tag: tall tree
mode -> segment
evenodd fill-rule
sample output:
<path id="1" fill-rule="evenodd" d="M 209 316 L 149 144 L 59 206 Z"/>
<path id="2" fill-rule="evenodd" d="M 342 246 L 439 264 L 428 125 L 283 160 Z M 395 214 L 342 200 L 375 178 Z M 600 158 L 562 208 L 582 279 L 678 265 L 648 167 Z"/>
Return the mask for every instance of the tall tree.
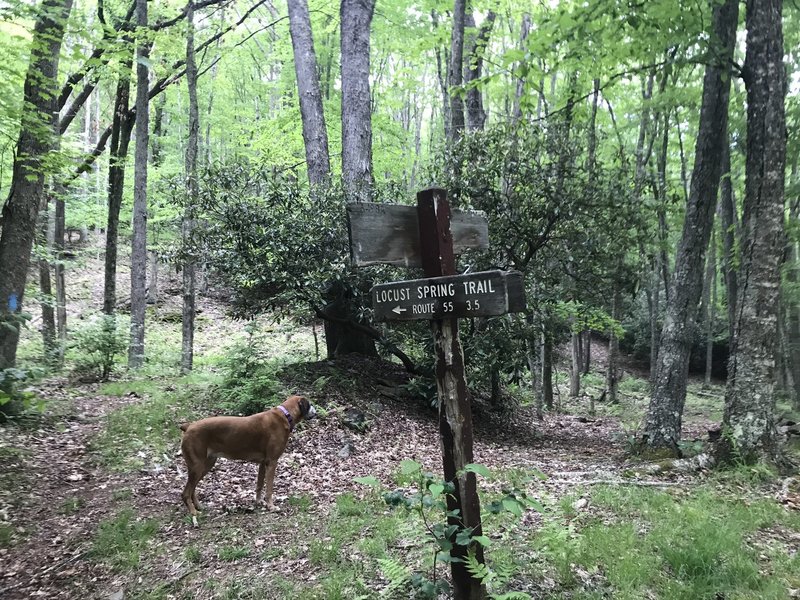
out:
<path id="1" fill-rule="evenodd" d="M 645 424 L 644 441 L 651 449 L 664 449 L 677 453 L 681 434 L 682 415 L 686 394 L 689 356 L 692 343 L 693 326 L 702 289 L 703 267 L 711 231 L 722 167 L 721 158 L 724 146 L 727 142 L 728 103 L 730 90 L 730 75 L 738 18 L 738 0 L 726 0 L 723 4 L 714 6 L 713 19 L 714 60 L 706 67 L 694 165 L 682 236 L 678 248 L 655 372 L 654 385 Z"/>
<path id="2" fill-rule="evenodd" d="M 127 159 L 129 144 L 134 123 L 134 113 L 129 112 L 130 90 L 130 73 L 132 66 L 132 57 L 129 52 L 121 62 L 116 89 L 114 111 L 111 129 L 111 141 L 109 151 L 108 190 L 108 210 L 106 232 L 103 312 L 107 315 L 114 315 L 116 307 L 116 280 L 118 245 L 119 218 L 123 198 L 125 175 L 125 163 Z"/>
<path id="3" fill-rule="evenodd" d="M 342 177 L 348 201 L 368 201 L 371 197 L 373 180 L 372 169 L 372 136 L 370 82 L 370 29 L 375 6 L 375 0 L 342 0 L 340 12 L 341 24 L 342 133 Z"/>
<path id="4" fill-rule="evenodd" d="M 144 360 L 146 292 L 147 240 L 147 190 L 149 127 L 148 67 L 149 53 L 149 41 L 146 34 L 148 23 L 147 0 L 136 0 L 136 8 L 138 33 L 137 54 L 136 135 L 134 175 L 134 194 L 131 260 L 131 317 L 128 365 L 132 368 L 140 368 Z"/>
<path id="5" fill-rule="evenodd" d="M 451 125 L 450 129 L 451 143 L 461 139 L 465 126 L 464 103 L 460 90 L 453 90 L 463 84 L 463 64 L 466 9 L 466 0 L 454 0 L 453 21 L 451 38 L 450 61 L 448 73 L 448 83 L 449 89 Z"/>
<path id="6" fill-rule="evenodd" d="M 20 312 L 22 307 L 31 251 L 37 227 L 37 219 L 44 191 L 44 183 L 55 142 L 58 111 L 57 81 L 60 52 L 67 22 L 72 6 L 72 0 L 44 0 L 39 7 L 30 46 L 30 59 L 24 85 L 22 114 L 12 173 L 11 189 L 2 210 L 2 231 L 0 235 L 0 347 L 0 370 L 15 366 L 21 321 Z"/>
<path id="7" fill-rule="evenodd" d="M 466 14 L 466 25 L 471 31 L 469 38 L 467 62 L 464 66 L 464 81 L 468 86 L 466 94 L 467 122 L 467 129 L 471 131 L 483 129 L 486 119 L 486 113 L 484 109 L 482 90 L 477 84 L 477 80 L 481 77 L 484 55 L 496 17 L 495 13 L 490 10 L 487 14 L 479 29 L 475 30 L 475 21 L 472 13 Z"/>
<path id="8" fill-rule="evenodd" d="M 784 176 L 786 156 L 786 134 L 785 97 L 787 81 L 783 61 L 782 0 L 748 0 L 746 9 L 747 45 L 743 75 L 747 92 L 747 147 L 745 193 L 742 224 L 741 259 L 734 342 L 730 360 L 723 418 L 724 434 L 720 441 L 720 458 L 747 462 L 774 457 L 776 449 L 773 424 L 775 363 L 781 264 L 785 248 L 784 219 Z"/>
<path id="9" fill-rule="evenodd" d="M 191 246 L 195 209 L 198 199 L 197 161 L 199 128 L 199 111 L 197 95 L 197 82 L 198 74 L 195 56 L 194 37 L 194 3 L 189 0 L 186 10 L 187 20 L 186 55 L 186 72 L 189 101 L 189 128 L 185 159 L 186 192 L 186 205 L 182 225 L 182 236 L 185 256 L 182 269 L 183 279 L 182 346 L 181 373 L 188 373 L 193 368 L 193 341 L 195 312 L 195 265 Z"/>
<path id="10" fill-rule="evenodd" d="M 322 185 L 330 179 L 330 165 L 327 132 L 317 66 L 316 56 L 308 7 L 306 0 L 287 0 L 298 92 L 306 157 L 308 180 L 312 186 Z"/>

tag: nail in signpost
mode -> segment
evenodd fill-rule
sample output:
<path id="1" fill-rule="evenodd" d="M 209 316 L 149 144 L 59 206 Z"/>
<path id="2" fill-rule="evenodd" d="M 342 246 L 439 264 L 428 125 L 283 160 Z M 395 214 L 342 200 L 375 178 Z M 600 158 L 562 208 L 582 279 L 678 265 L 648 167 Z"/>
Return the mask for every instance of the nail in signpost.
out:
<path id="1" fill-rule="evenodd" d="M 418 232 L 413 232 L 413 208 L 396 205 L 353 204 L 348 207 L 351 252 L 356 266 L 383 263 L 422 267 L 427 278 L 376 285 L 372 291 L 374 312 L 378 320 L 430 319 L 436 355 L 436 374 L 439 403 L 439 424 L 443 461 L 444 478 L 454 484 L 455 492 L 447 496 L 448 524 L 471 531 L 473 536 L 482 535 L 480 508 L 475 473 L 464 471 L 464 467 L 473 462 L 473 435 L 471 409 L 465 376 L 463 352 L 458 334 L 458 318 L 497 315 L 525 310 L 525 300 L 521 273 L 491 271 L 462 275 L 456 273 L 454 253 L 465 248 L 488 248 L 488 231 L 485 218 L 478 213 L 451 212 L 443 189 L 426 189 L 417 194 L 416 220 Z M 463 545 L 453 544 L 451 565 L 454 595 L 457 600 L 477 600 L 485 597 L 486 590 L 477 579 L 471 577 L 463 560 L 469 549 Z M 484 562 L 482 545 L 474 543 L 470 547 L 479 563 Z"/>

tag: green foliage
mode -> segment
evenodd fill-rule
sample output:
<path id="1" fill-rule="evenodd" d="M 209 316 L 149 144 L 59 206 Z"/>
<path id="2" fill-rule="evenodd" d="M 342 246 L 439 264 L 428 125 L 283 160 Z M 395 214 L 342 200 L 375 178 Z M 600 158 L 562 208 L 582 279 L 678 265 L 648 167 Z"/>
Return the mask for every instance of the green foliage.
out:
<path id="1" fill-rule="evenodd" d="M 758 552 L 753 548 L 754 536 L 763 537 L 776 522 L 796 530 L 800 527 L 800 521 L 773 502 L 764 500 L 743 501 L 727 492 L 703 487 L 687 495 L 676 496 L 654 489 L 631 486 L 594 487 L 592 498 L 593 503 L 616 516 L 612 519 L 592 520 L 581 529 L 574 527 L 566 530 L 556 524 L 547 527 L 537 538 L 537 547 L 554 564 L 560 583 L 568 589 L 580 585 L 575 571 L 602 572 L 610 588 L 609 593 L 616 598 L 640 598 L 647 595 L 680 599 L 736 597 L 782 598 L 786 592 L 780 581 L 799 566 L 797 560 L 785 560 L 781 544 L 757 542 Z M 770 560 L 772 576 L 765 579 L 761 574 L 764 560 Z"/>
<path id="2" fill-rule="evenodd" d="M 107 414 L 105 427 L 90 441 L 90 446 L 101 463 L 115 471 L 129 471 L 171 463 L 171 449 L 178 440 L 180 432 L 177 425 L 188 418 L 187 398 L 197 395 L 197 388 L 189 388 L 176 392 L 167 392 L 160 390 L 144 396 L 139 402 L 122 407 Z"/>
<path id="3" fill-rule="evenodd" d="M 434 554 L 432 576 L 428 577 L 418 572 L 411 573 L 410 583 L 424 598 L 435 598 L 444 591 L 444 581 L 437 579 L 437 563 L 471 562 L 470 573 L 484 583 L 491 583 L 495 592 L 504 586 L 513 573 L 511 566 L 500 563 L 492 567 L 478 564 L 474 553 L 477 546 L 487 547 L 491 545 L 490 538 L 461 523 L 458 510 L 448 511 L 446 498 L 456 492 L 454 482 L 439 479 L 432 473 L 424 471 L 420 462 L 405 459 L 400 462 L 400 480 L 412 484 L 415 491 L 409 492 L 400 489 L 385 492 L 383 496 L 384 502 L 391 507 L 399 507 L 419 517 L 424 525 L 430 545 Z M 544 510 L 540 504 L 518 488 L 504 485 L 501 496 L 490 503 L 489 512 L 495 514 L 506 512 L 519 518 L 526 509 Z M 393 592 L 408 582 L 409 570 L 392 560 L 387 560 L 387 568 L 392 568 L 392 573 L 387 575 Z M 493 473 L 483 465 L 471 462 L 458 473 L 458 478 L 470 473 L 493 480 Z M 354 481 L 374 488 L 379 485 L 374 477 L 359 477 Z M 433 521 L 436 514 L 447 516 L 447 522 Z M 459 546 L 464 552 L 453 552 Z M 466 559 L 459 558 L 458 554 L 467 555 Z"/>
<path id="4" fill-rule="evenodd" d="M 101 381 L 107 381 L 119 360 L 123 357 L 127 347 L 127 331 L 119 323 L 115 316 L 100 315 L 75 329 L 71 336 L 70 347 L 74 361 L 74 371 L 83 378 L 91 378 Z"/>
<path id="5" fill-rule="evenodd" d="M 0 370 L 0 424 L 7 418 L 17 416 L 34 409 L 41 414 L 45 408 L 45 400 L 36 396 L 33 392 L 25 389 L 26 385 L 41 377 L 43 373 L 41 369 L 34 367 L 29 368 L 11 368 Z"/>
<path id="6" fill-rule="evenodd" d="M 222 406 L 227 413 L 249 415 L 260 412 L 274 405 L 276 397 L 281 395 L 282 387 L 277 378 L 277 372 L 282 364 L 270 359 L 265 351 L 268 346 L 265 342 L 265 335 L 259 328 L 258 324 L 253 321 L 246 326 L 247 337 L 244 341 L 236 344 L 224 362 L 224 378 L 218 390 Z"/>
<path id="7" fill-rule="evenodd" d="M 102 522 L 99 527 L 98 532 L 92 543 L 90 555 L 109 564 L 116 570 L 125 571 L 137 567 L 141 560 L 141 556 L 144 550 L 157 531 L 158 523 L 151 519 L 137 519 L 132 509 L 124 509 L 111 519 Z"/>
<path id="8" fill-rule="evenodd" d="M 390 598 L 397 593 L 402 591 L 411 583 L 412 573 L 407 567 L 391 557 L 387 557 L 378 560 L 383 576 L 390 582 L 381 592 L 381 598 Z"/>

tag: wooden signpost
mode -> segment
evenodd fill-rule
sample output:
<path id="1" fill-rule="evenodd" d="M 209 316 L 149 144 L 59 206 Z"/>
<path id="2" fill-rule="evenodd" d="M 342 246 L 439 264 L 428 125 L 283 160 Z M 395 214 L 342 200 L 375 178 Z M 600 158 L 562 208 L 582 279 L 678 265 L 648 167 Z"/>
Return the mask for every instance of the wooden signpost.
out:
<path id="1" fill-rule="evenodd" d="M 525 299 L 521 273 L 491 271 L 462 275 L 456 274 L 455 253 L 463 249 L 488 247 L 488 225 L 480 213 L 450 212 L 445 190 L 433 188 L 417 193 L 417 208 L 394 205 L 354 204 L 348 207 L 351 248 L 354 264 L 361 265 L 384 263 L 422 267 L 427 278 L 376 285 L 372 291 L 374 312 L 378 320 L 430 319 L 436 355 L 436 375 L 439 404 L 439 424 L 443 461 L 444 480 L 454 483 L 455 491 L 447 496 L 448 524 L 471 530 L 473 536 L 481 535 L 481 514 L 475 473 L 463 471 L 473 460 L 473 434 L 471 408 L 465 375 L 463 352 L 458 333 L 458 317 L 497 315 L 525 310 Z M 485 597 L 485 587 L 470 575 L 463 560 L 470 548 L 455 543 L 450 555 L 457 560 L 451 562 L 454 596 L 458 600 L 478 600 Z M 482 546 L 474 542 L 471 547 L 478 561 L 484 563 Z"/>

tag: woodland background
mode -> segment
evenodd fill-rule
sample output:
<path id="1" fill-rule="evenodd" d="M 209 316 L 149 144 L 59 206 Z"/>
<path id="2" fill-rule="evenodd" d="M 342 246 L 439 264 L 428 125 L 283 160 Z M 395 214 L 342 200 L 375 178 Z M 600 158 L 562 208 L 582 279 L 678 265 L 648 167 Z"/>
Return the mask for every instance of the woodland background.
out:
<path id="1" fill-rule="evenodd" d="M 66 374 L 69 387 L 100 380 L 188 374 L 209 356 L 195 341 L 199 305 L 222 319 L 274 320 L 312 329 L 316 358 L 383 358 L 406 372 L 405 393 L 436 405 L 428 324 L 378 325 L 372 322 L 369 289 L 376 283 L 420 277 L 418 273 L 386 267 L 354 268 L 349 260 L 346 202 L 413 203 L 417 191 L 433 185 L 446 189 L 453 207 L 483 210 L 489 219 L 490 250 L 460 256 L 460 270 L 511 269 L 524 273 L 527 313 L 463 322 L 461 333 L 471 394 L 497 414 L 529 410 L 543 426 L 574 402 L 588 415 L 627 410 L 620 385 L 644 373 L 644 403 L 625 450 L 647 459 L 696 455 L 697 437 L 684 417 L 690 377 L 719 400 L 702 441 L 701 465 L 766 463 L 790 473 L 794 459 L 785 442 L 797 434 L 795 413 L 800 409 L 800 301 L 797 222 L 800 212 L 798 65 L 800 11 L 794 1 L 716 1 L 471 2 L 350 0 L 331 2 L 208 0 L 193 3 L 50 0 L 34 3 L 11 0 L 0 5 L 0 193 L 6 199 L 0 224 L 0 397 L 3 414 L 18 421 L 48 398 L 35 391 L 42 378 Z M 273 403 L 275 387 L 258 388 L 254 324 L 237 362 L 227 364 L 228 412 L 251 413 Z M 180 322 L 180 356 L 167 365 L 159 328 L 165 318 Z M 102 281 L 102 292 L 86 294 L 87 264 Z"/>

